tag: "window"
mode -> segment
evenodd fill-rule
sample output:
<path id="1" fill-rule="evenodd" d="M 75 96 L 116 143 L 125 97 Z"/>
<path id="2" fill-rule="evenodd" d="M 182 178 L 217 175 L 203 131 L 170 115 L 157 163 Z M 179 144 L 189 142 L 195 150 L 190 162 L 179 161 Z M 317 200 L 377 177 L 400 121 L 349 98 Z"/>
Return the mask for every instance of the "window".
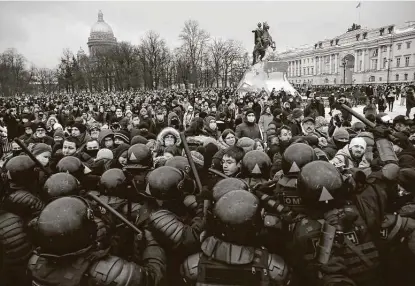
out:
<path id="1" fill-rule="evenodd" d="M 382 52 L 387 52 L 387 46 L 383 46 L 382 48 Z"/>
<path id="2" fill-rule="evenodd" d="M 399 81 L 399 74 L 396 74 L 395 76 L 395 80 L 398 81 Z"/>
<path id="3" fill-rule="evenodd" d="M 382 81 L 382 77 L 379 77 L 379 81 L 381 82 Z"/>
<path id="4" fill-rule="evenodd" d="M 400 58 L 397 58 L 396 61 L 396 67 L 400 67 Z"/>
<path id="5" fill-rule="evenodd" d="M 373 53 L 373 56 L 378 56 L 378 49 L 375 49 Z"/>
<path id="6" fill-rule="evenodd" d="M 359 69 L 361 72 L 362 68 L 362 60 L 360 60 L 359 63 Z"/>
<path id="7" fill-rule="evenodd" d="M 375 80 L 375 76 L 370 76 L 369 78 L 369 82 L 374 82 Z"/>
<path id="8" fill-rule="evenodd" d="M 310 73 L 310 69 L 311 68 L 307 67 L 307 72 L 308 76 Z"/>
<path id="9" fill-rule="evenodd" d="M 405 58 L 405 67 L 408 67 L 409 66 L 409 62 L 410 58 L 411 57 L 407 56 Z"/>
<path id="10" fill-rule="evenodd" d="M 370 67 L 374 70 L 378 69 L 377 68 L 377 59 L 373 59 L 375 60 L 372 60 L 372 67 Z"/>
<path id="11" fill-rule="evenodd" d="M 304 70 L 304 76 L 306 73 L 306 68 L 302 69 Z"/>
<path id="12" fill-rule="evenodd" d="M 404 80 L 407 81 L 408 79 L 408 74 L 406 72 L 404 75 Z"/>
<path id="13" fill-rule="evenodd" d="M 387 58 L 384 58 L 383 61 L 383 68 L 386 68 L 387 66 Z"/>
<path id="14" fill-rule="evenodd" d="M 363 55 L 362 54 L 362 50 L 359 50 L 358 53 L 359 56 Z"/>
<path id="15" fill-rule="evenodd" d="M 401 50 L 401 46 L 403 46 L 401 44 L 397 44 L 397 49 L 400 50 Z"/>
<path id="16" fill-rule="evenodd" d="M 406 43 L 407 49 L 410 49 L 411 45 L 411 42 L 408 42 Z"/>
<path id="17" fill-rule="evenodd" d="M 329 82 L 329 81 L 326 77 L 325 82 L 327 85 Z"/>
<path id="18" fill-rule="evenodd" d="M 314 74 L 314 69 L 315 68 L 311 67 L 311 74 Z"/>

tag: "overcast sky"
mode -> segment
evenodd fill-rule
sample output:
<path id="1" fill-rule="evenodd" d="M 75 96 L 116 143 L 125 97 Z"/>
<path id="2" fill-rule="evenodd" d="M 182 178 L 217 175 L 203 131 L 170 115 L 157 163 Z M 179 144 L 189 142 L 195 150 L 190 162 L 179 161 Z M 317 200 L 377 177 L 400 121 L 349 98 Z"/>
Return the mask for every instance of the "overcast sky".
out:
<path id="1" fill-rule="evenodd" d="M 76 53 L 81 46 L 87 52 L 87 41 L 91 27 L 97 20 L 98 11 L 102 10 L 106 22 L 111 26 L 118 41 L 127 41 L 137 45 L 148 30 L 156 30 L 171 48 L 180 45 L 178 36 L 186 19 L 193 19 L 199 21 L 201 27 L 208 31 L 212 37 L 231 38 L 240 41 L 247 50 L 251 52 L 253 45 L 253 35 L 250 31 L 255 28 L 257 23 L 267 21 L 270 26 L 270 32 L 276 42 L 277 51 L 282 51 L 289 47 L 298 47 L 305 44 L 313 44 L 317 41 L 337 36 L 347 31 L 351 24 L 358 21 L 357 2 L 155 2 L 0 2 L 0 53 L 11 47 L 15 48 L 27 58 L 29 62 L 41 67 L 55 68 L 64 48 L 68 48 Z M 376 28 L 383 25 L 393 24 L 404 26 L 406 21 L 415 20 L 415 2 L 391 2 L 362 2 L 360 10 L 360 24 L 365 27 Z"/>

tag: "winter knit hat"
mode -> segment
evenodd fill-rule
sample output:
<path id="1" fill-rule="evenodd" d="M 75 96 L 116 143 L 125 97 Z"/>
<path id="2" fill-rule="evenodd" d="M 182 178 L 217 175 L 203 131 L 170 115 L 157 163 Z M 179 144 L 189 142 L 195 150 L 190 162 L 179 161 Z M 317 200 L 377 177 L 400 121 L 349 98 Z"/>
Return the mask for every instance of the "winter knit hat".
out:
<path id="1" fill-rule="evenodd" d="M 55 131 L 53 135 L 53 137 L 58 137 L 65 138 L 64 133 L 63 131 L 58 129 L 58 130 Z"/>
<path id="2" fill-rule="evenodd" d="M 77 122 L 76 121 L 73 125 L 73 127 L 77 128 L 80 132 L 81 133 L 85 133 L 86 129 L 86 126 L 84 124 Z"/>
<path id="3" fill-rule="evenodd" d="M 202 154 L 198 152 L 193 150 L 192 152 L 191 150 L 191 155 L 193 160 L 197 167 L 203 168 L 204 164 L 204 158 Z"/>
<path id="4" fill-rule="evenodd" d="M 292 112 L 292 117 L 293 119 L 297 119 L 301 117 L 304 114 L 302 109 L 298 108 L 295 108 Z"/>
<path id="5" fill-rule="evenodd" d="M 46 130 L 46 126 L 43 122 L 39 122 L 35 124 L 34 129 L 35 130 L 42 128 L 42 129 Z"/>
<path id="6" fill-rule="evenodd" d="M 355 146 L 362 146 L 366 151 L 366 146 L 367 146 L 366 142 L 363 138 L 357 137 L 356 137 L 352 139 L 349 144 L 349 148 L 351 148 Z"/>
<path id="7" fill-rule="evenodd" d="M 96 160 L 105 159 L 112 160 L 114 157 L 113 152 L 110 150 L 106 148 L 102 148 L 104 149 L 100 149 L 97 154 L 96 159 Z"/>
<path id="8" fill-rule="evenodd" d="M 333 134 L 333 138 L 335 141 L 342 142 L 348 142 L 350 138 L 349 134 L 345 128 L 341 127 L 335 130 Z"/>
<path id="9" fill-rule="evenodd" d="M 357 137 L 362 138 L 365 140 L 368 147 L 373 147 L 375 144 L 374 137 L 372 133 L 368 132 L 361 132 L 361 133 L 357 135 Z"/>
<path id="10" fill-rule="evenodd" d="M 130 141 L 129 137 L 129 133 L 127 131 L 121 130 L 114 133 L 114 139 L 117 138 L 121 139 L 123 142 L 128 144 Z"/>
<path id="11" fill-rule="evenodd" d="M 216 119 L 212 116 L 207 116 L 206 118 L 205 116 L 204 122 L 206 126 L 209 126 L 210 122 L 211 120 L 212 122 L 212 120 L 216 122 Z"/>
<path id="12" fill-rule="evenodd" d="M 41 154 L 45 152 L 52 152 L 52 147 L 44 143 L 37 143 L 32 146 L 32 150 L 31 151 L 34 156 L 40 155 Z"/>
<path id="13" fill-rule="evenodd" d="M 253 149 L 255 142 L 254 140 L 248 137 L 243 137 L 239 139 L 235 145 L 244 149 L 245 153 L 249 152 L 249 151 L 253 150 Z"/>
<path id="14" fill-rule="evenodd" d="M 138 135 L 134 136 L 131 140 L 131 145 L 134 145 L 139 143 L 142 144 L 147 144 L 148 142 L 148 140 L 144 137 L 140 135 Z"/>
<path id="15" fill-rule="evenodd" d="M 252 109 L 247 109 L 245 112 L 245 116 L 247 116 L 249 114 L 255 114 L 254 110 Z"/>

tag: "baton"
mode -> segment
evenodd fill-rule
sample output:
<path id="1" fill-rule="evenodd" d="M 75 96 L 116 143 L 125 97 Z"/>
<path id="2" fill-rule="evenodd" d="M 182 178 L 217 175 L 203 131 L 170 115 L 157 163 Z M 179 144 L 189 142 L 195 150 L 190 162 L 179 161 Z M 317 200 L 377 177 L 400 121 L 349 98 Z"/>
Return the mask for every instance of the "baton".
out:
<path id="1" fill-rule="evenodd" d="M 354 110 L 348 106 L 344 104 L 342 104 L 339 106 L 351 114 L 359 120 L 368 126 L 372 128 L 375 128 L 376 126 L 376 124 L 370 121 L 361 114 L 358 113 Z"/>
<path id="2" fill-rule="evenodd" d="M 191 153 L 184 134 L 183 131 L 180 135 L 183 145 L 187 158 L 191 168 L 194 175 L 195 180 L 200 193 L 202 193 L 202 186 L 199 175 L 191 155 Z M 203 203 L 203 211 L 204 219 L 203 217 L 204 222 L 206 222 L 209 205 L 209 200 L 205 199 Z"/>
<path id="3" fill-rule="evenodd" d="M 209 167 L 208 171 L 211 172 L 211 173 L 216 175 L 220 177 L 225 179 L 228 178 L 230 178 L 221 172 L 217 170 L 210 168 Z"/>
<path id="4" fill-rule="evenodd" d="M 16 137 L 14 140 L 22 149 L 23 152 L 27 154 L 40 169 L 48 176 L 52 175 L 51 174 L 39 161 L 30 151 L 27 147 L 21 140 Z"/>
<path id="5" fill-rule="evenodd" d="M 110 206 L 103 202 L 95 195 L 91 193 L 87 193 L 86 196 L 98 203 L 101 206 L 112 214 L 120 220 L 125 224 L 131 228 L 135 232 L 140 235 L 142 235 L 142 231 L 140 230 L 133 224 L 124 217 L 118 212 Z"/>

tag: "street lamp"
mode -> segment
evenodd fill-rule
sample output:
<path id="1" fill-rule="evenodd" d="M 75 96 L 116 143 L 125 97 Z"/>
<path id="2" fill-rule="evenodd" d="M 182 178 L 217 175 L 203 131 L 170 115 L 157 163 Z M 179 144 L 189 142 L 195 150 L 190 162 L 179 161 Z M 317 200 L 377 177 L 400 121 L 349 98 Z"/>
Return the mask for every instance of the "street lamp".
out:
<path id="1" fill-rule="evenodd" d="M 389 59 L 386 61 L 388 61 L 387 65 L 388 63 L 387 72 L 387 85 L 389 82 L 390 72 L 390 68 L 392 60 L 393 59 Z"/>
<path id="2" fill-rule="evenodd" d="M 344 86 L 346 84 L 345 81 L 345 71 L 347 63 L 347 60 L 344 58 L 343 57 L 342 64 L 344 73 L 343 74 L 343 82 Z"/>

